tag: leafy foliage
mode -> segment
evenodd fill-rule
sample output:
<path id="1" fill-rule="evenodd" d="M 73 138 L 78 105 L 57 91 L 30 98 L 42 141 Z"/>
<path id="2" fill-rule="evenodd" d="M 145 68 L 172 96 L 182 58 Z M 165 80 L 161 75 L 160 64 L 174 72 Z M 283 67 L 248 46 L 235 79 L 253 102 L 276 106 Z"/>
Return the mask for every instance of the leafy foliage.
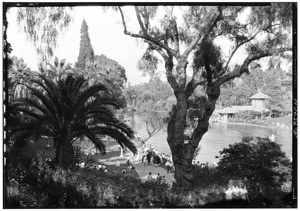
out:
<path id="1" fill-rule="evenodd" d="M 81 32 L 81 36 L 79 53 L 78 60 L 75 65 L 77 68 L 81 69 L 85 69 L 87 61 L 88 62 L 93 62 L 94 60 L 94 51 L 92 46 L 91 43 L 88 31 L 88 26 L 85 20 L 82 21 Z"/>
<path id="2" fill-rule="evenodd" d="M 148 135 L 145 141 L 152 137 L 154 135 L 158 133 L 166 124 L 167 117 L 170 110 L 170 107 L 167 102 L 168 99 L 171 94 L 171 90 L 169 86 L 164 82 L 157 78 L 153 78 L 150 82 L 141 85 L 137 85 L 132 87 L 128 87 L 126 91 L 126 95 L 129 102 L 128 107 L 128 114 L 131 115 L 137 114 L 142 120 L 146 124 L 146 128 Z"/>
<path id="3" fill-rule="evenodd" d="M 57 45 L 59 34 L 63 32 L 68 27 L 71 22 L 72 18 L 71 13 L 71 8 L 65 7 L 19 7 L 17 13 L 17 20 L 20 27 L 26 33 L 29 40 L 33 42 L 36 48 L 37 52 L 41 57 L 41 63 L 46 61 L 53 56 L 53 50 Z"/>
<path id="4" fill-rule="evenodd" d="M 57 79 L 62 77 L 66 77 L 69 73 L 73 73 L 73 70 L 71 64 L 66 62 L 66 59 L 59 60 L 57 57 L 55 57 L 53 63 L 51 63 L 47 62 L 46 65 L 40 65 L 39 69 L 41 73 L 46 75 L 49 78 L 53 79 Z"/>
<path id="5" fill-rule="evenodd" d="M 290 80 L 288 75 L 288 71 L 284 71 L 278 64 L 275 68 L 271 63 L 270 68 L 264 71 L 258 67 L 250 70 L 251 74 L 241 76 L 240 81 L 234 81 L 230 83 L 223 85 L 220 96 L 219 101 L 223 106 L 242 105 L 249 105 L 251 102 L 250 97 L 257 93 L 258 89 L 272 98 L 267 101 L 267 106 L 271 111 L 271 113 L 286 113 L 291 112 L 291 89 L 292 87 L 290 83 L 286 82 Z"/>
<path id="6" fill-rule="evenodd" d="M 139 61 L 137 65 L 137 68 L 141 71 L 142 71 L 144 75 L 148 74 L 152 77 L 155 76 L 156 73 L 155 72 L 157 69 L 158 62 L 158 58 L 152 53 L 154 52 L 150 50 L 146 50 L 142 57 Z"/>
<path id="7" fill-rule="evenodd" d="M 255 194 L 259 193 L 257 183 L 263 190 L 264 194 L 267 194 L 270 198 L 273 191 L 278 192 L 283 182 L 291 181 L 291 163 L 277 143 L 273 142 L 266 138 L 260 138 L 246 137 L 240 142 L 229 146 L 229 148 L 223 149 L 220 153 L 220 160 L 217 168 L 220 174 L 225 180 L 229 181 L 229 179 L 242 179 L 246 178 L 249 182 L 249 187 L 253 192 L 250 194 Z"/>
<path id="8" fill-rule="evenodd" d="M 224 201 L 224 192 L 226 189 L 226 181 L 218 174 L 217 169 L 203 169 L 196 167 L 197 174 L 199 177 L 194 186 L 193 190 L 187 192 L 180 188 L 171 188 L 165 183 L 159 183 L 155 181 L 142 183 L 140 180 L 130 176 L 119 175 L 115 175 L 111 172 L 107 173 L 100 171 L 86 169 L 66 170 L 59 167 L 51 168 L 38 156 L 24 174 L 14 175 L 16 179 L 20 184 L 20 207 L 23 208 L 182 208 L 211 207 L 218 207 L 222 208 L 227 207 L 265 207 L 262 201 L 258 201 L 254 198 L 250 196 L 250 204 L 232 201 L 228 202 Z M 283 207 L 284 205 L 279 199 L 276 206 Z"/>
<path id="9" fill-rule="evenodd" d="M 83 20 L 81 30 L 81 37 L 79 53 L 78 60 L 75 65 L 76 68 L 75 71 L 77 74 L 82 75 L 93 84 L 97 83 L 101 83 L 105 85 L 111 91 L 113 95 L 118 101 L 121 107 L 125 107 L 126 103 L 123 94 L 123 90 L 126 83 L 127 79 L 124 67 L 123 67 L 114 60 L 109 58 L 102 54 L 100 55 L 94 55 L 94 51 L 89 37 L 88 28 L 87 24 L 85 20 Z"/>
<path id="10" fill-rule="evenodd" d="M 20 98 L 24 97 L 29 96 L 29 92 L 24 85 L 21 84 L 25 83 L 28 84 L 29 80 L 33 78 L 34 74 L 26 64 L 22 58 L 18 58 L 14 56 L 11 58 L 12 62 L 12 63 L 8 70 L 8 80 L 9 91 L 10 95 L 14 98 Z"/>
<path id="11" fill-rule="evenodd" d="M 72 143 L 79 138 L 86 137 L 93 142 L 100 152 L 105 153 L 105 146 L 99 136 L 104 135 L 110 136 L 114 139 L 123 147 L 125 146 L 135 153 L 137 149 L 130 140 L 133 138 L 133 131 L 127 125 L 120 122 L 114 115 L 110 107 L 119 108 L 115 100 L 107 95 L 103 98 L 103 93 L 108 93 L 106 87 L 100 84 L 89 85 L 87 81 L 82 77 L 76 77 L 70 74 L 65 78 L 61 78 L 56 81 L 49 80 L 46 76 L 40 75 L 39 79 L 32 80 L 32 85 L 26 85 L 32 94 L 32 98 L 21 98 L 11 103 L 9 107 L 13 116 L 12 119 L 21 119 L 18 125 L 12 125 L 13 128 L 11 132 L 12 138 L 15 142 L 15 145 L 21 144 L 23 147 L 29 140 L 36 140 L 43 135 L 53 139 L 56 147 L 56 163 L 65 167 L 75 163 L 72 159 L 74 154 Z"/>
<path id="12" fill-rule="evenodd" d="M 78 73 L 82 75 L 93 84 L 101 83 L 105 85 L 111 92 L 111 94 L 115 97 L 119 104 L 122 108 L 126 106 L 125 98 L 123 93 L 125 84 L 126 84 L 127 80 L 125 69 L 119 63 L 112 59 L 106 57 L 105 55 L 101 54 L 100 56 L 96 55 L 93 61 L 87 62 L 85 69 L 77 69 Z"/>
<path id="13" fill-rule="evenodd" d="M 269 101 L 269 109 L 273 112 L 281 113 L 286 112 L 292 112 L 291 108 L 292 98 L 291 94 L 292 86 L 287 84 L 285 86 L 285 81 L 286 81 L 288 77 L 286 72 L 284 72 L 280 66 L 279 64 L 275 67 L 271 65 L 270 69 L 265 72 L 265 85 L 263 88 L 264 92 L 272 98 Z"/>
<path id="14" fill-rule="evenodd" d="M 267 126 L 269 124 L 261 117 L 262 113 L 261 112 L 251 111 L 241 111 L 229 118 L 228 119 L 229 122 L 239 123 L 254 124 L 259 125 L 263 125 Z"/>

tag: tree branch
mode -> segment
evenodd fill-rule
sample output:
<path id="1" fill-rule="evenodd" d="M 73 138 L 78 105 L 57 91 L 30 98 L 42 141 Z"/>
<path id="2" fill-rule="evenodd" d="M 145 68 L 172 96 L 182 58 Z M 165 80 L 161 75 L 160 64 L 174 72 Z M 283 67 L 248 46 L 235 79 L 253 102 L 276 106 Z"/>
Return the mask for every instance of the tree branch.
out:
<path id="1" fill-rule="evenodd" d="M 140 16 L 140 11 L 138 7 L 139 6 L 135 6 L 136 16 L 140 26 L 142 30 L 145 35 L 147 34 L 147 32 L 144 26 Z"/>
<path id="2" fill-rule="evenodd" d="M 179 38 L 177 24 L 175 20 L 172 20 L 172 24 L 171 28 L 172 26 L 172 32 L 174 33 L 172 33 L 174 41 L 175 49 L 175 51 L 179 54 L 180 54 L 179 47 Z"/>
<path id="3" fill-rule="evenodd" d="M 162 48 L 151 42 L 152 41 L 145 40 L 145 42 L 149 44 L 149 45 L 152 49 L 157 51 L 163 58 L 165 61 L 168 59 L 168 55 L 164 52 Z"/>
<path id="4" fill-rule="evenodd" d="M 180 87 L 179 86 L 179 85 L 176 80 L 172 72 L 174 64 L 173 63 L 173 57 L 170 55 L 168 55 L 167 59 L 165 61 L 166 76 L 167 78 L 168 83 L 169 83 L 174 91 L 178 91 Z"/>
<path id="5" fill-rule="evenodd" d="M 142 38 L 142 39 L 150 41 L 163 49 L 164 49 L 175 57 L 177 56 L 177 52 L 170 48 L 166 45 L 158 40 L 152 37 L 147 34 L 138 34 L 130 32 L 127 29 L 125 20 L 123 12 L 120 6 L 118 6 L 118 8 L 120 12 L 122 20 L 122 22 L 124 29 L 124 34 L 134 37 L 138 38 Z"/>
<path id="6" fill-rule="evenodd" d="M 227 61 L 224 69 L 227 69 L 230 62 L 233 56 L 240 47 L 246 43 L 249 42 L 254 39 L 257 35 L 257 34 L 261 32 L 262 31 L 258 31 L 258 32 L 253 35 L 253 36 L 237 45 L 233 51 L 231 53 Z"/>
<path id="7" fill-rule="evenodd" d="M 172 72 L 174 66 L 173 61 L 173 57 L 169 52 L 168 55 L 163 51 L 163 49 L 158 46 L 154 44 L 149 41 L 146 40 L 145 42 L 147 43 L 163 57 L 165 61 L 165 65 L 166 75 L 168 82 L 171 86 L 174 91 L 177 90 L 179 90 L 179 85 L 176 80 Z"/>
<path id="8" fill-rule="evenodd" d="M 149 125 L 148 121 L 145 121 L 146 125 L 146 129 L 149 137 L 151 137 L 151 133 L 149 129 Z"/>
<path id="9" fill-rule="evenodd" d="M 207 60 L 207 58 L 204 58 L 205 62 L 204 60 L 205 65 L 205 69 L 207 74 L 207 79 L 208 85 L 211 85 L 212 83 L 212 69 L 211 71 L 210 65 Z"/>
<path id="10" fill-rule="evenodd" d="M 274 55 L 287 51 L 292 51 L 292 48 L 279 48 L 281 49 L 269 50 L 261 51 L 254 54 L 250 54 L 244 61 L 240 68 L 233 71 L 234 72 L 229 73 L 226 75 L 217 80 L 214 84 L 217 86 L 219 86 L 226 82 L 239 76 L 248 71 L 248 67 L 251 62 L 255 60 L 258 60 L 262 58 Z"/>
<path id="11" fill-rule="evenodd" d="M 197 44 L 197 43 L 202 42 L 202 40 L 206 39 L 206 38 L 218 22 L 219 21 L 220 21 L 222 16 L 222 12 L 220 7 L 218 7 L 219 14 L 218 14 L 216 18 L 212 18 L 210 22 L 208 22 L 206 26 L 203 30 L 204 31 L 200 32 L 192 42 L 186 49 L 182 55 L 187 57 L 189 54 Z"/>
<path id="12" fill-rule="evenodd" d="M 143 11 L 142 9 L 141 15 L 142 15 L 144 19 L 144 23 L 146 31 L 148 32 L 149 24 L 149 16 L 147 14 L 147 7 L 145 6 L 143 6 Z"/>

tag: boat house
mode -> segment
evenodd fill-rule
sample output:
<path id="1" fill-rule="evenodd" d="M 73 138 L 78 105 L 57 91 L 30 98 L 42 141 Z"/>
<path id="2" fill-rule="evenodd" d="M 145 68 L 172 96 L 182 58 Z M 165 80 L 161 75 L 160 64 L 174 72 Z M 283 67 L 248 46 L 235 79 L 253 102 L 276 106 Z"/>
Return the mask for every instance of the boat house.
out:
<path id="1" fill-rule="evenodd" d="M 267 95 L 263 93 L 259 90 L 258 93 L 251 97 L 250 98 L 252 101 L 252 106 L 254 111 L 262 112 L 268 110 L 266 107 L 266 100 L 272 98 Z"/>
<path id="2" fill-rule="evenodd" d="M 269 111 L 266 106 L 266 100 L 272 98 L 258 90 L 258 93 L 249 98 L 251 99 L 251 106 L 232 106 L 226 107 L 218 111 L 217 110 L 218 116 L 218 121 L 227 122 L 229 117 L 231 117 L 235 114 L 239 112 L 246 111 L 253 111 L 260 112 L 260 113 Z"/>

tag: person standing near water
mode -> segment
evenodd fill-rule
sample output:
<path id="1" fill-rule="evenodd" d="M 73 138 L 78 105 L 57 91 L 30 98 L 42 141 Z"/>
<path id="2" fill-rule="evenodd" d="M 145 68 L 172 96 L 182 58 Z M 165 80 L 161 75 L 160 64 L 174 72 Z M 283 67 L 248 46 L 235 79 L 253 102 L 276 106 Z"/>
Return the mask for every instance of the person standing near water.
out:
<path id="1" fill-rule="evenodd" d="M 158 172 L 157 177 L 156 179 L 157 183 L 161 183 L 162 179 L 162 175 L 161 177 L 160 172 L 159 174 Z"/>
<path id="2" fill-rule="evenodd" d="M 152 173 L 150 171 L 147 177 L 147 181 L 152 181 L 153 180 Z"/>
<path id="3" fill-rule="evenodd" d="M 148 152 L 146 158 L 147 156 L 148 165 L 150 165 L 151 157 L 152 157 L 150 152 Z"/>
<path id="4" fill-rule="evenodd" d="M 170 162 L 168 160 L 165 164 L 165 165 L 167 169 L 167 173 L 171 172 L 170 171 Z"/>

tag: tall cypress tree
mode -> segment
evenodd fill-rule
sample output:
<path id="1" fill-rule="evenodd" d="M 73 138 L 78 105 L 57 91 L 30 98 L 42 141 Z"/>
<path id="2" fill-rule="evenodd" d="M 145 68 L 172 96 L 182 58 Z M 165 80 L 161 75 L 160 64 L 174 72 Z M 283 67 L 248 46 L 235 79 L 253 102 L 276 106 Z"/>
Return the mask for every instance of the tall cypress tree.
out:
<path id="1" fill-rule="evenodd" d="M 79 53 L 78 60 L 76 63 L 76 67 L 82 69 L 84 69 L 87 61 L 93 61 L 94 59 L 94 51 L 90 41 L 88 30 L 88 26 L 85 20 L 83 20 L 81 28 L 81 37 Z"/>

